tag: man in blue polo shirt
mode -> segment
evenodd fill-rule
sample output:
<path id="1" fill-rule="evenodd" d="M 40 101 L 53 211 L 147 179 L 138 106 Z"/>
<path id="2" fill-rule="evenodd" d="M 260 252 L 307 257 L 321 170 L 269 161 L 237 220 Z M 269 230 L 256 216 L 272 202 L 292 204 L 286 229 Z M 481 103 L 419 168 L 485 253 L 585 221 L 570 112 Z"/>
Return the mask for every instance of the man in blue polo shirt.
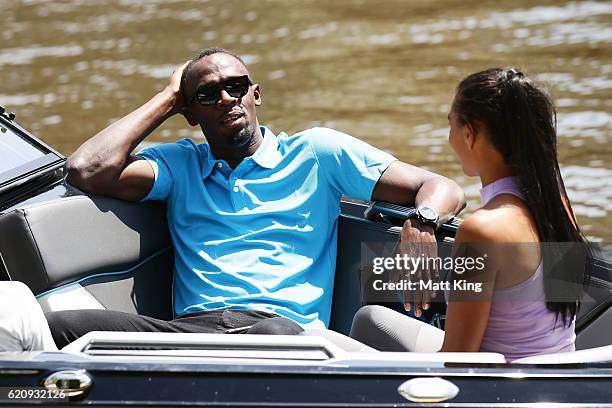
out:
<path id="1" fill-rule="evenodd" d="M 86 191 L 134 201 L 149 200 L 166 200 L 169 226 L 176 253 L 176 269 L 174 301 L 176 318 L 168 322 L 141 316 L 104 310 L 54 312 L 47 315 L 54 338 L 59 347 L 92 330 L 102 330 L 295 334 L 305 329 L 326 327 L 329 321 L 336 259 L 337 222 L 341 195 L 367 200 L 380 200 L 425 207 L 436 215 L 430 223 L 413 220 L 412 228 L 419 230 L 423 241 L 433 242 L 433 228 L 459 211 L 463 205 L 463 194 L 455 183 L 445 178 L 398 161 L 390 155 L 348 135 L 327 128 L 314 128 L 290 136 L 283 133 L 277 135 L 257 121 L 256 109 L 262 102 L 260 87 L 252 82 L 247 68 L 240 57 L 226 50 L 211 47 L 175 71 L 166 88 L 141 107 L 99 133 L 81 146 L 67 161 L 68 181 Z M 209 144 L 198 144 L 189 139 L 145 149 L 133 156 L 131 151 L 167 118 L 179 113 L 193 126 L 199 125 Z"/>

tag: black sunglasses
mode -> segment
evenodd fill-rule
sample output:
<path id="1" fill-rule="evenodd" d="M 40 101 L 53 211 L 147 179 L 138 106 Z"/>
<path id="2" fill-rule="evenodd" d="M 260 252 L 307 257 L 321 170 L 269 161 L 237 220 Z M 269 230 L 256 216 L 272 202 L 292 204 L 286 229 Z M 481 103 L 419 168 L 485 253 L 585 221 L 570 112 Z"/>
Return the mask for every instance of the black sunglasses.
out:
<path id="1" fill-rule="evenodd" d="M 197 89 L 195 93 L 188 104 L 191 104 L 195 99 L 202 105 L 207 106 L 214 105 L 221 99 L 221 89 L 225 90 L 232 98 L 241 98 L 247 93 L 252 83 L 247 75 L 234 77 L 218 83 L 205 85 Z"/>

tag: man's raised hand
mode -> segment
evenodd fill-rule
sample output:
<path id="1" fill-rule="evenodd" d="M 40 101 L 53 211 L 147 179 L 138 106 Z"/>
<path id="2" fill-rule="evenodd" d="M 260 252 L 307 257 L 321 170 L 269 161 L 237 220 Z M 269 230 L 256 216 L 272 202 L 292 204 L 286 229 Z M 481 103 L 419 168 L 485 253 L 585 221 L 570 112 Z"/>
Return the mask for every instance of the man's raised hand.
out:
<path id="1" fill-rule="evenodd" d="M 186 108 L 185 103 L 186 103 L 185 99 L 184 90 L 181 89 L 181 80 L 184 69 L 186 68 L 190 61 L 186 61 L 186 62 L 174 69 L 174 70 L 165 89 L 166 93 L 167 92 L 174 96 L 174 101 L 172 109 L 172 114 L 183 113 L 183 110 Z"/>

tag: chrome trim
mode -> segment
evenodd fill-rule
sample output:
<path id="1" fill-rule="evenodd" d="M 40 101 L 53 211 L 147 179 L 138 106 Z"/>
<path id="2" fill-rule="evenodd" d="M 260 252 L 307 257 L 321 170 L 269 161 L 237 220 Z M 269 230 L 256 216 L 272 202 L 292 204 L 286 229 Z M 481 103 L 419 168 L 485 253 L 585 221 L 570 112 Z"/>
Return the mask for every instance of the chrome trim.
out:
<path id="1" fill-rule="evenodd" d="M 397 371 L 393 372 L 385 371 L 377 371 L 376 375 L 394 376 L 447 377 L 445 378 L 456 377 L 478 377 L 501 378 L 513 379 L 518 380 L 534 378 L 612 378 L 612 371 L 608 368 L 604 368 L 608 371 L 604 373 L 578 373 L 574 372 L 570 373 L 566 372 L 544 373 L 525 373 L 509 372 L 495 373 L 477 371 L 466 368 L 467 372 L 456 372 L 439 370 L 435 372 L 436 368 L 432 368 L 429 372 L 409 371 Z M 345 374 L 356 375 L 362 375 L 373 374 L 373 372 L 361 371 L 353 371 Z M 554 371 L 561 371 L 565 369 L 555 366 Z M 319 374 L 328 374 L 321 370 Z M 337 374 L 337 372 L 333 372 L 332 374 Z M 350 365 L 346 367 L 350 368 Z"/>
<path id="2" fill-rule="evenodd" d="M 459 393 L 459 389 L 456 385 L 449 381 L 438 377 L 421 377 L 406 381 L 397 388 L 399 394 L 408 401 L 420 403 L 437 403 L 449 400 L 455 397 Z"/>
<path id="3" fill-rule="evenodd" d="M 85 370 L 61 370 L 53 373 L 46 377 L 43 382 L 44 387 L 49 390 L 54 390 L 63 391 L 66 396 L 71 397 L 75 397 L 83 395 L 88 391 L 92 384 L 92 380 Z"/>

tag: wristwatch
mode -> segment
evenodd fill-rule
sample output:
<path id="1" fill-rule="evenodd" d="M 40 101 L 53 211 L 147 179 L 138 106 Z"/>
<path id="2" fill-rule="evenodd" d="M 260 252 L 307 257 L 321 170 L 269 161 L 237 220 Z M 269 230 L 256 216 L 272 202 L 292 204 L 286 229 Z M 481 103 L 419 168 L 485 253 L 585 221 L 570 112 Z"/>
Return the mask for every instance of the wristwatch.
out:
<path id="1" fill-rule="evenodd" d="M 435 231 L 438 227 L 437 223 L 439 219 L 438 213 L 433 209 L 429 207 L 425 206 L 419 206 L 416 210 L 415 217 L 417 220 L 426 225 L 432 226 Z"/>

